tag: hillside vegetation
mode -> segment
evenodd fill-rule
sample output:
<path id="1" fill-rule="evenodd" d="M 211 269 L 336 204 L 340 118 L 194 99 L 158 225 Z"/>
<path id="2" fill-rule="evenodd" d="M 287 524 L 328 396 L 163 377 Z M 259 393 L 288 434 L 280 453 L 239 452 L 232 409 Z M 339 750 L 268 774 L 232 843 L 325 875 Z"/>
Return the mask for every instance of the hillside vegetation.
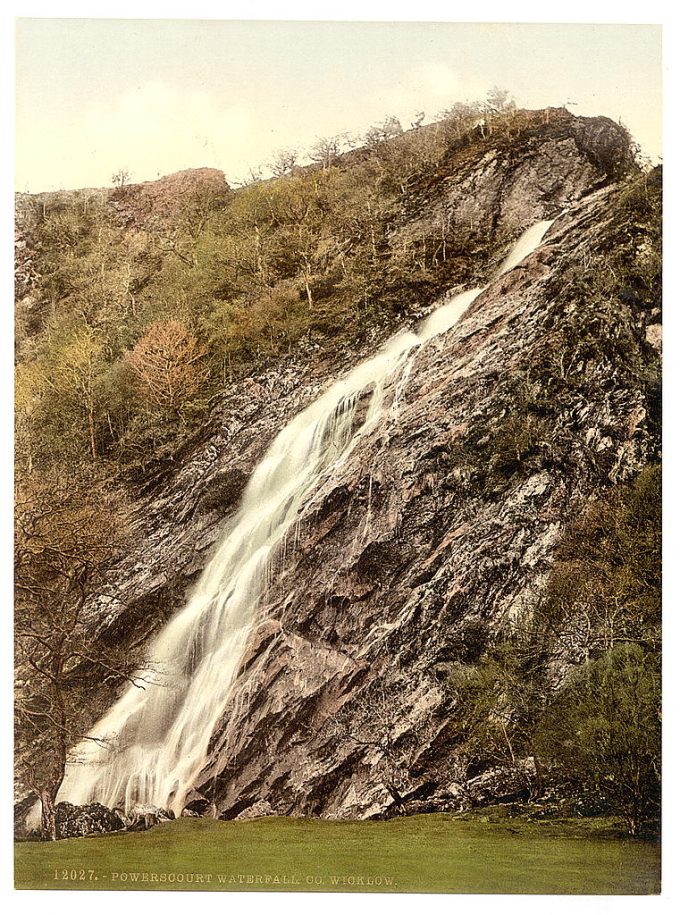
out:
<path id="1" fill-rule="evenodd" d="M 367 146 L 341 155 L 339 139 L 321 142 L 314 153 L 316 161 L 303 169 L 285 155 L 273 166 L 280 176 L 231 190 L 220 173 L 210 170 L 183 173 L 145 185 L 118 184 L 114 190 L 47 194 L 19 199 L 17 342 L 17 455 L 21 471 L 112 462 L 117 465 L 140 464 L 199 422 L 226 384 L 292 351 L 310 352 L 356 346 L 378 328 L 389 328 L 413 310 L 425 308 L 443 289 L 469 282 L 509 240 L 502 232 L 440 221 L 421 224 L 418 232 L 398 231 L 429 186 L 483 156 L 485 148 L 513 148 L 559 123 L 561 114 L 505 110 L 455 106 L 441 122 L 405 132 L 393 117 L 367 134 Z M 601 165 L 614 175 L 630 167 L 620 150 L 603 148 Z"/>
<path id="2" fill-rule="evenodd" d="M 17 792 L 28 811 L 31 793 L 43 802 L 43 837 L 57 836 L 56 800 L 70 752 L 126 683 L 144 687 L 137 674 L 153 637 L 186 599 L 267 444 L 330 378 L 374 349 L 396 328 L 417 321 L 449 290 L 488 283 L 519 232 L 541 219 L 556 219 L 546 243 L 527 264 L 491 282 L 460 326 L 419 352 L 398 406 L 300 512 L 293 544 L 268 594 L 262 631 L 256 627 L 234 693 L 239 719 L 225 711 L 194 790 L 225 819 L 260 810 L 284 816 L 388 817 L 539 798 L 550 813 L 615 813 L 633 836 L 658 830 L 660 796 L 661 488 L 660 459 L 661 171 L 641 169 L 629 134 L 606 118 L 579 119 L 562 109 L 518 112 L 501 91 L 481 106 L 455 105 L 436 123 L 407 130 L 389 117 L 348 151 L 340 137 L 320 140 L 303 167 L 294 152 L 278 154 L 271 177 L 231 188 L 220 171 L 200 168 L 137 185 L 119 171 L 113 188 L 18 196 L 16 262 L 16 481 Z"/>

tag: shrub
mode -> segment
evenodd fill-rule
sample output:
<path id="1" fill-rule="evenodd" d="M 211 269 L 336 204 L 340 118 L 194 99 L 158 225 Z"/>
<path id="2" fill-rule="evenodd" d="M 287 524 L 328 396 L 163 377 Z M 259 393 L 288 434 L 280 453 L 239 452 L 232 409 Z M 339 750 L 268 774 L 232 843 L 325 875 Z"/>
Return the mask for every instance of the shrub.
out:
<path id="1" fill-rule="evenodd" d="M 660 800 L 661 733 L 660 678 L 657 659 L 636 645 L 625 644 L 616 647 L 597 660 L 588 663 L 574 673 L 550 705 L 538 730 L 537 743 L 544 757 L 548 758 L 588 796 L 606 799 L 611 809 L 625 818 L 630 835 L 639 835 L 646 819 L 658 815 Z"/>
<path id="2" fill-rule="evenodd" d="M 200 392 L 208 376 L 202 361 L 206 351 L 179 321 L 171 320 L 158 322 L 150 327 L 145 335 L 127 355 L 126 360 L 136 380 L 137 388 L 143 401 L 151 410 L 172 418 L 182 417 L 183 413 Z"/>

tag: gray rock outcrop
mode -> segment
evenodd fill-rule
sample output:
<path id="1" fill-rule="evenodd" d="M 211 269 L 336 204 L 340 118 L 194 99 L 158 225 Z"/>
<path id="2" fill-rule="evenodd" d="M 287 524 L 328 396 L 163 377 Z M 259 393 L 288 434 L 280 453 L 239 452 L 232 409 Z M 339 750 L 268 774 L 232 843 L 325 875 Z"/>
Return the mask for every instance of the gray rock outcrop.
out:
<path id="1" fill-rule="evenodd" d="M 486 140 L 483 149 L 458 151 L 455 168 L 415 187 L 392 236 L 395 246 L 443 221 L 484 240 L 484 259 L 469 267 L 469 281 L 490 278 L 511 239 L 537 220 L 558 217 L 542 247 L 512 272 L 492 282 L 453 329 L 418 350 L 398 408 L 389 413 L 315 496 L 300 518 L 297 545 L 280 562 L 280 575 L 250 640 L 234 690 L 212 740 L 210 758 L 196 785 L 201 796 L 190 810 L 232 818 L 276 814 L 358 819 L 425 810 L 458 809 L 480 797 L 515 797 L 531 777 L 530 766 L 467 778 L 456 759 L 448 678 L 455 663 L 475 663 L 489 642 L 535 605 L 547 578 L 555 546 L 568 523 L 595 497 L 635 474 L 659 447 L 642 368 L 656 365 L 658 333 L 642 303 L 623 303 L 593 330 L 595 347 L 583 347 L 570 288 L 600 242 L 617 189 L 612 184 L 628 148 L 619 129 L 607 119 L 578 119 L 558 113 L 517 150 Z M 181 607 L 234 509 L 253 469 L 278 431 L 336 375 L 377 347 L 383 328 L 368 335 L 361 351 L 321 356 L 299 354 L 226 392 L 207 425 L 166 464 L 155 467 L 140 483 L 135 523 L 138 545 L 88 612 L 99 637 L 139 649 Z M 554 659 L 557 678 L 581 659 L 572 644 Z M 423 313 L 422 302 L 404 308 L 412 321 Z M 548 398 L 541 394 L 542 375 L 555 380 Z"/>
<path id="2" fill-rule="evenodd" d="M 569 301 L 558 294 L 566 264 L 578 261 L 595 247 L 613 195 L 606 189 L 593 194 L 555 224 L 544 245 L 515 270 L 491 284 L 450 332 L 419 350 L 398 411 L 358 445 L 348 461 L 315 497 L 300 520 L 297 551 L 286 559 L 275 593 L 254 636 L 200 790 L 213 797 L 223 816 L 232 817 L 264 798 L 278 814 L 355 818 L 429 807 L 427 801 L 461 782 L 449 720 L 455 714 L 445 683 L 453 662 L 475 662 L 488 642 L 537 604 L 560 533 L 594 496 L 634 474 L 656 449 L 643 388 L 631 365 L 653 362 L 642 316 L 625 308 L 612 321 L 629 349 L 603 346 L 580 360 L 581 340 L 567 336 Z M 528 446 L 514 417 L 526 417 L 526 399 L 538 394 L 531 386 L 562 359 L 565 372 L 552 402 L 537 406 L 533 445 Z M 583 660 L 572 647 L 557 669 Z M 501 796 L 515 792 L 491 778 Z"/>
<path id="3" fill-rule="evenodd" d="M 97 803 L 80 806 L 65 802 L 61 802 L 55 807 L 56 823 L 56 833 L 58 839 L 73 838 L 96 834 L 120 831 L 126 829 L 126 823 L 120 813 Z"/>

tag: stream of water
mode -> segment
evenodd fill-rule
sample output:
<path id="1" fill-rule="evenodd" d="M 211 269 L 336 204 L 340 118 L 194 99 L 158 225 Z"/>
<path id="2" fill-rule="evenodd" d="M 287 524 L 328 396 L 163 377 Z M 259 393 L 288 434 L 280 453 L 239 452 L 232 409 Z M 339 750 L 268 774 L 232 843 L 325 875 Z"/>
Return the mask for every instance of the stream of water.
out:
<path id="1" fill-rule="evenodd" d="M 252 474 L 236 515 L 229 521 L 214 556 L 205 569 L 189 601 L 164 628 L 147 650 L 156 670 L 145 690 L 131 685 L 92 730 L 99 742 L 83 741 L 74 751 L 58 799 L 83 804 L 95 801 L 127 810 L 140 805 L 153 805 L 180 813 L 206 762 L 210 738 L 227 703 L 261 601 L 272 581 L 284 541 L 303 509 L 319 487 L 349 455 L 360 439 L 371 432 L 387 411 L 396 409 L 399 393 L 407 383 L 415 352 L 427 341 L 451 328 L 483 289 L 471 289 L 445 299 L 416 329 L 398 332 L 372 357 L 361 363 L 330 386 L 279 433 Z M 513 247 L 497 275 L 513 269 L 540 244 L 552 222 L 543 221 L 527 230 Z"/>

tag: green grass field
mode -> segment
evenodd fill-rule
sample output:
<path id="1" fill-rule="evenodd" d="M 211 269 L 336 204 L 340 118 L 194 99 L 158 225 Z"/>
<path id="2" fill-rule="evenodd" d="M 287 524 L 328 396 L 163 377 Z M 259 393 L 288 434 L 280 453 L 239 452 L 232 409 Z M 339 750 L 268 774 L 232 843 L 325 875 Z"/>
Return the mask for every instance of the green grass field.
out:
<path id="1" fill-rule="evenodd" d="M 395 819 L 387 822 L 347 822 L 278 818 L 233 822 L 188 818 L 163 824 L 147 832 L 58 841 L 54 843 L 17 842 L 15 858 L 15 886 L 20 889 L 219 890 L 256 890 L 384 892 L 654 894 L 660 889 L 660 854 L 656 843 L 622 839 L 610 821 L 567 820 L 540 822 L 438 814 Z"/>

